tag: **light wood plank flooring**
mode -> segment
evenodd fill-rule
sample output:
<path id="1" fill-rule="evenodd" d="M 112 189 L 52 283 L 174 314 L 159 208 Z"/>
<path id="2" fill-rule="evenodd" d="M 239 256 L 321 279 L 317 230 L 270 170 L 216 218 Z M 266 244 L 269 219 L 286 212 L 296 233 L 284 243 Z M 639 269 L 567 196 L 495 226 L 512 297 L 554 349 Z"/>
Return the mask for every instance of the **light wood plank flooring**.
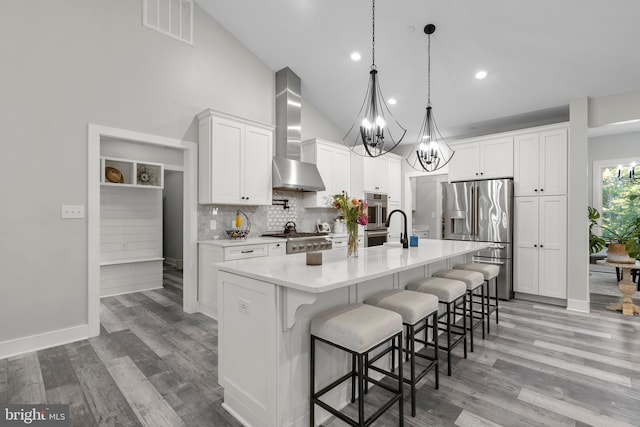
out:
<path id="1" fill-rule="evenodd" d="M 492 333 L 483 341 L 477 331 L 476 349 L 465 361 L 457 349 L 453 377 L 446 377 L 446 364 L 441 365 L 440 390 L 434 390 L 431 374 L 419 384 L 417 417 L 410 417 L 408 398 L 405 406 L 406 426 L 640 426 L 640 317 L 629 318 L 603 308 L 615 298 L 592 294 L 592 314 L 572 313 L 558 307 L 520 301 L 501 303 L 500 325 L 491 327 Z M 0 403 L 70 403 L 72 426 L 239 426 L 221 407 L 222 390 L 217 384 L 217 323 L 201 314 L 188 315 L 181 311 L 181 292 L 172 285 L 160 290 L 111 297 L 102 299 L 102 329 L 99 337 L 12 358 L 0 360 Z M 396 425 L 396 414 L 394 409 L 376 422 L 377 426 Z M 381 396 L 375 387 L 366 399 L 373 402 Z M 343 425 L 334 419 L 329 426 Z"/>

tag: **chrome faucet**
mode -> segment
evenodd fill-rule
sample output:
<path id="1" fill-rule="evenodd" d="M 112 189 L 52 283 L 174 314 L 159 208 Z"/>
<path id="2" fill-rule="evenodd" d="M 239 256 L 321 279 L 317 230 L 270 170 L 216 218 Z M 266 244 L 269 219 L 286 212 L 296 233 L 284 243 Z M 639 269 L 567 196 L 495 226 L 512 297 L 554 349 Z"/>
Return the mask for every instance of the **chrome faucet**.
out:
<path id="1" fill-rule="evenodd" d="M 387 217 L 386 223 L 385 226 L 389 228 L 390 220 L 391 216 L 395 213 L 397 212 L 401 213 L 404 218 L 404 234 L 401 234 L 400 241 L 402 244 L 403 248 L 407 248 L 409 247 L 407 231 L 407 217 L 404 211 L 400 210 L 401 209 L 398 209 L 391 211 Z"/>

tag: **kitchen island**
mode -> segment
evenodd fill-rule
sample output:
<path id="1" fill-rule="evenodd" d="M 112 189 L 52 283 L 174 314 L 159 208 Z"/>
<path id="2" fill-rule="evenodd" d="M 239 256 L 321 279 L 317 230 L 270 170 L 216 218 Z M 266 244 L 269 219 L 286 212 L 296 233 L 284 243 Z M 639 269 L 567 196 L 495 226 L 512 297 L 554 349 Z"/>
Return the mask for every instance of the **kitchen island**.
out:
<path id="1" fill-rule="evenodd" d="M 219 314 L 218 334 L 219 382 L 224 389 L 224 408 L 245 425 L 254 426 L 307 426 L 309 422 L 309 371 L 309 322 L 317 313 L 341 304 L 361 302 L 373 293 L 387 289 L 403 289 L 410 280 L 427 277 L 436 272 L 467 261 L 471 254 L 492 245 L 490 243 L 437 240 L 421 240 L 419 246 L 406 249 L 384 246 L 360 248 L 358 258 L 346 258 L 346 249 L 342 248 L 323 252 L 323 264 L 316 266 L 306 266 L 306 254 L 299 254 L 223 262 L 215 265 L 218 270 Z M 317 387 L 322 387 L 348 369 L 349 361 L 344 353 L 329 347 L 322 347 L 317 362 Z M 326 401 L 334 406 L 347 405 L 347 384 L 326 396 Z M 327 413 L 316 407 L 316 419 L 321 422 L 327 417 Z"/>

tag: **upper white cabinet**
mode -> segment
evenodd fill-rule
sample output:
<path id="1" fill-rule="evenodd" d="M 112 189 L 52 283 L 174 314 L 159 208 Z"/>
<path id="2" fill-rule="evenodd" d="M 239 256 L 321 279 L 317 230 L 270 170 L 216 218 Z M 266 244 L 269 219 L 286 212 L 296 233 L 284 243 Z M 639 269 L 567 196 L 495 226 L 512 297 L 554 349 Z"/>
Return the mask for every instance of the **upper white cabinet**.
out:
<path id="1" fill-rule="evenodd" d="M 449 181 L 461 181 L 482 179 L 505 178 L 514 176 L 513 154 L 514 146 L 513 137 L 503 137 L 499 138 L 474 140 L 449 144 L 455 153 L 449 166 Z"/>
<path id="2" fill-rule="evenodd" d="M 332 196 L 343 191 L 349 192 L 350 188 L 350 152 L 346 147 L 320 139 L 313 139 L 302 142 L 301 159 L 302 161 L 316 164 L 325 186 L 325 191 L 311 192 L 304 193 L 303 204 L 306 207 L 332 207 Z"/>
<path id="3" fill-rule="evenodd" d="M 364 192 L 381 193 L 386 193 L 389 197 L 389 202 L 396 202 L 400 203 L 402 183 L 401 163 L 402 157 L 389 153 L 382 156 L 372 158 L 366 157 L 351 153 L 351 193 L 357 197 L 363 197 Z"/>
<path id="4" fill-rule="evenodd" d="M 206 204 L 261 205 L 270 205 L 272 197 L 272 184 L 271 173 L 272 163 L 273 127 L 228 115 L 211 110 L 207 110 L 198 115 L 199 127 L 199 203 Z"/>
<path id="5" fill-rule="evenodd" d="M 516 196 L 529 196 L 562 195 L 567 194 L 567 155 L 568 149 L 567 128 L 551 130 L 515 136 L 514 157 L 514 191 Z"/>
<path id="6" fill-rule="evenodd" d="M 567 203 L 566 196 L 553 196 L 537 197 L 516 197 L 514 204 L 515 211 L 514 254 L 514 291 L 529 294 L 563 299 L 567 297 L 566 269 L 567 249 Z"/>

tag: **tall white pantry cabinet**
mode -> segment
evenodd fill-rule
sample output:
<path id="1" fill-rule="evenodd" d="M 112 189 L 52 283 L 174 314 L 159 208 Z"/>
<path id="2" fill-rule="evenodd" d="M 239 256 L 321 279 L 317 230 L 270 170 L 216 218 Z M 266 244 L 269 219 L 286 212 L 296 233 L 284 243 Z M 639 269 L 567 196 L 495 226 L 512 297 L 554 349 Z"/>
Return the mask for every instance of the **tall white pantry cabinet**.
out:
<path id="1" fill-rule="evenodd" d="M 567 175 L 568 131 L 566 127 L 558 127 L 514 136 L 514 200 L 515 218 L 514 241 L 514 290 L 516 294 L 526 294 L 566 300 L 567 296 L 566 276 L 567 272 Z"/>

